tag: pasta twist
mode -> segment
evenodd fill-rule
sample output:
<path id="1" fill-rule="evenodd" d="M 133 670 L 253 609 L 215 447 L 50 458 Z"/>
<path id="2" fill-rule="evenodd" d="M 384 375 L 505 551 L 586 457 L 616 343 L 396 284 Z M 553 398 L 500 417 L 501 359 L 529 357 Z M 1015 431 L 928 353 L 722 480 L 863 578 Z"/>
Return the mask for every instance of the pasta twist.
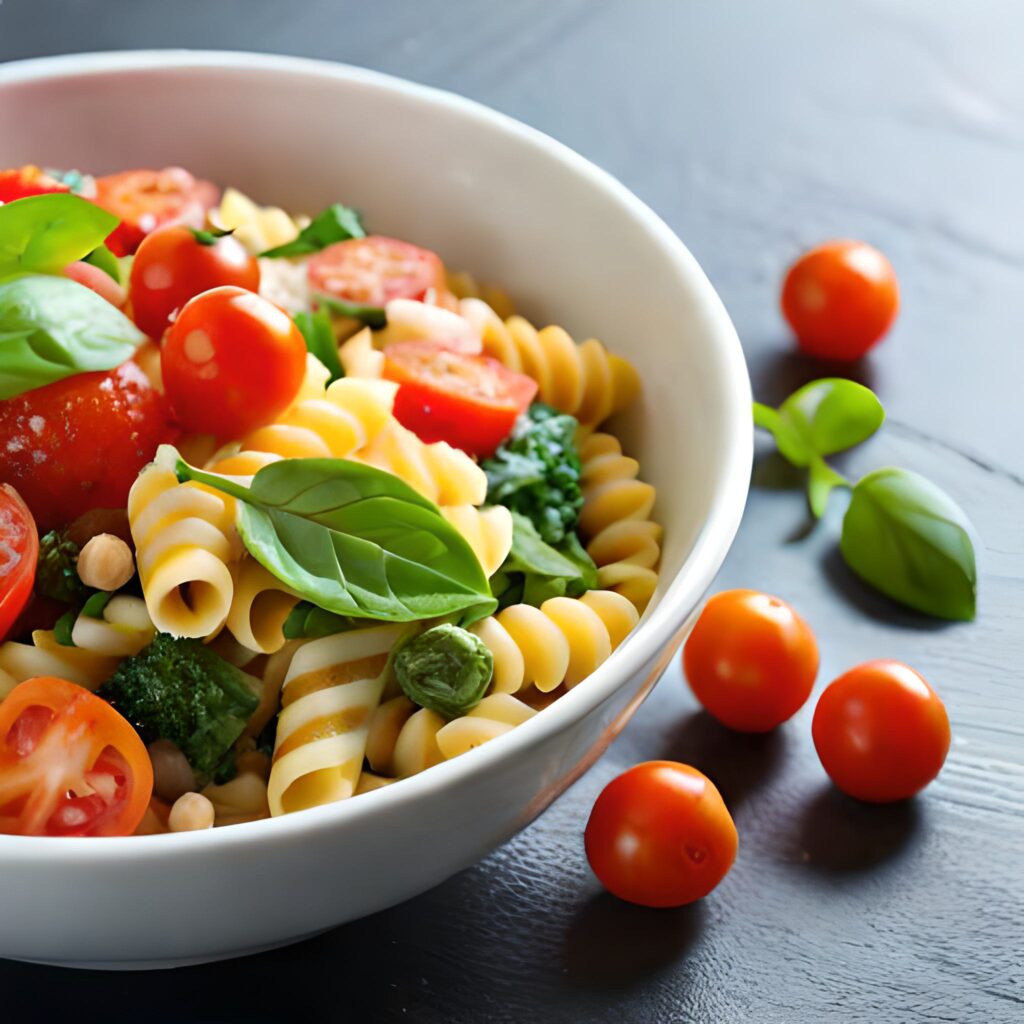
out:
<path id="1" fill-rule="evenodd" d="M 233 637 L 246 649 L 265 654 L 274 653 L 286 644 L 282 626 L 299 599 L 295 593 L 252 558 L 246 556 L 239 565 L 235 575 L 234 591 L 227 617 L 227 627 Z"/>
<path id="2" fill-rule="evenodd" d="M 514 315 L 514 306 L 507 292 L 495 286 L 482 284 L 472 275 L 464 271 L 447 273 L 447 288 L 458 300 L 474 299 L 490 307 L 502 320 Z"/>
<path id="3" fill-rule="evenodd" d="M 235 237 L 251 252 L 256 254 L 294 240 L 300 232 L 300 223 L 278 207 L 261 207 L 237 189 L 228 187 L 224 192 L 219 207 L 211 212 L 210 220 L 216 228 L 233 231 Z"/>
<path id="4" fill-rule="evenodd" d="M 469 544 L 481 565 L 487 578 L 492 576 L 502 565 L 511 548 L 513 533 L 513 522 L 511 512 L 503 506 L 493 506 L 480 509 L 471 504 L 446 506 L 441 509 L 443 515 L 459 531 Z"/>
<path id="5" fill-rule="evenodd" d="M 233 780 L 221 785 L 209 784 L 201 791 L 213 804 L 215 817 L 214 821 L 215 827 L 263 819 L 270 816 L 267 783 L 255 772 L 240 772 Z"/>

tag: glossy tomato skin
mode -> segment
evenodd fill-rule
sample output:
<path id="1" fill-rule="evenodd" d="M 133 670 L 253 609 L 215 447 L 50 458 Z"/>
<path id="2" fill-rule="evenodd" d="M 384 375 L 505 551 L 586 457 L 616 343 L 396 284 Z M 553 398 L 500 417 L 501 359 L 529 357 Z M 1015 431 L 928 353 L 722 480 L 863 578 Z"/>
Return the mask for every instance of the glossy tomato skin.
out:
<path id="1" fill-rule="evenodd" d="M 36 166 L 26 165 L 22 167 L 0 171 L 0 202 L 6 203 L 30 196 L 70 191 L 68 186 L 52 178 Z"/>
<path id="2" fill-rule="evenodd" d="M 839 239 L 806 252 L 790 268 L 784 281 L 781 298 L 782 311 L 794 332 L 802 350 L 815 357 L 839 361 L 855 361 L 867 353 L 889 330 L 899 310 L 899 288 L 895 273 L 890 263 L 880 251 L 862 242 Z"/>
<path id="3" fill-rule="evenodd" d="M 260 275 L 257 260 L 230 234 L 217 238 L 210 245 L 199 241 L 191 229 L 183 226 L 172 226 L 155 230 L 141 242 L 132 265 L 130 283 L 133 315 L 137 326 L 153 339 L 161 338 L 173 314 L 189 300 L 204 291 L 223 285 L 232 285 L 255 292 L 259 289 Z"/>
<path id="4" fill-rule="evenodd" d="M 128 492 L 140 469 L 151 460 L 159 444 L 174 441 L 179 433 L 171 421 L 168 405 L 137 364 L 130 360 L 114 370 L 79 374 L 0 402 L 0 482 L 10 483 L 19 491 L 35 517 L 40 532 L 45 532 L 97 507 L 124 507 Z"/>
<path id="5" fill-rule="evenodd" d="M 201 293 L 185 305 L 166 334 L 161 356 L 162 380 L 175 414 L 186 429 L 224 439 L 236 439 L 270 421 L 292 402 L 305 376 L 308 352 L 300 331 L 284 311 L 264 297 L 241 288 L 224 286 Z"/>
<path id="6" fill-rule="evenodd" d="M 810 694 L 819 668 L 819 651 L 811 628 L 787 603 L 774 596 L 755 591 L 742 589 L 722 592 L 710 598 L 683 648 L 683 668 L 694 694 L 707 711 L 727 727 L 744 732 L 768 732 L 800 710 Z"/>
<path id="7" fill-rule="evenodd" d="M 585 849 L 591 867 L 605 888 L 623 900 L 651 907 L 673 907 L 688 904 L 707 895 L 720 883 L 734 863 L 739 839 L 732 819 L 715 785 L 696 768 L 670 761 L 650 761 L 631 768 L 608 784 L 595 802 L 585 833 Z"/>
<path id="8" fill-rule="evenodd" d="M 207 211 L 219 201 L 220 191 L 212 183 L 195 178 L 183 168 L 171 167 L 160 170 L 146 169 L 132 170 L 97 178 L 95 203 L 119 218 L 121 223 L 107 239 L 108 246 L 118 257 L 134 253 L 145 236 L 159 227 L 170 224 L 182 224 L 196 228 L 203 227 Z"/>
<path id="9" fill-rule="evenodd" d="M 131 835 L 141 820 L 150 801 L 153 783 L 152 766 L 144 744 L 130 724 L 107 703 L 80 686 L 55 677 L 37 677 L 17 685 L 0 705 L 0 831 L 21 835 L 92 836 Z"/>
<path id="10" fill-rule="evenodd" d="M 378 235 L 371 236 L 339 242 L 327 247 L 310 258 L 307 270 L 310 290 L 352 303 L 382 307 L 390 300 L 400 298 L 421 300 L 431 291 L 438 295 L 447 289 L 443 263 L 437 254 L 407 242 Z"/>
<path id="11" fill-rule="evenodd" d="M 384 377 L 400 384 L 394 406 L 394 416 L 427 443 L 443 441 L 481 458 L 490 456 L 511 431 L 517 418 L 528 408 L 537 391 L 537 383 L 525 375 L 510 370 L 491 357 L 454 351 L 443 342 L 410 340 L 385 347 Z"/>
<path id="12" fill-rule="evenodd" d="M 832 682 L 821 695 L 811 724 L 814 743 L 824 769 L 837 787 L 851 797 L 870 803 L 886 803 L 910 798 L 930 783 L 942 769 L 950 744 L 950 725 L 943 702 L 923 678 L 907 665 L 892 660 L 876 660 L 855 667 Z"/>
<path id="13" fill-rule="evenodd" d="M 28 602 L 32 591 L 38 560 L 38 532 L 29 508 L 15 489 L 5 484 L 0 484 L 0 641 L 4 640 Z"/>

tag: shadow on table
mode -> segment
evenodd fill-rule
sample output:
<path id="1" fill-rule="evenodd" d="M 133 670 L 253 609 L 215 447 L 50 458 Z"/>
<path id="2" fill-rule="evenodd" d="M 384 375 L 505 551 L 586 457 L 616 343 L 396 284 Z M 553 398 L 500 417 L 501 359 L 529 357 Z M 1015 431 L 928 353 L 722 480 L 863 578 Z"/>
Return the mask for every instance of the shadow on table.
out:
<path id="1" fill-rule="evenodd" d="M 756 351 L 747 360 L 755 398 L 759 401 L 776 406 L 797 389 L 810 381 L 827 377 L 844 377 L 872 389 L 875 385 L 875 370 L 868 358 L 848 363 L 813 358 L 794 351 L 786 351 L 779 347 Z"/>

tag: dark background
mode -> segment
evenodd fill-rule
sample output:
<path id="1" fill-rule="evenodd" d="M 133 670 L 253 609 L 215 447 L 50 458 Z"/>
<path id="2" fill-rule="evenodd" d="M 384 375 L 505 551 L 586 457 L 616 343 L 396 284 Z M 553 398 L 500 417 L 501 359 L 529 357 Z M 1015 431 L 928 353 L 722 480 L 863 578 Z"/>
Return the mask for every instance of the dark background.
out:
<path id="1" fill-rule="evenodd" d="M 858 661 L 889 655 L 914 664 L 945 697 L 955 736 L 944 774 L 921 798 L 900 807 L 868 808 L 844 799 L 828 787 L 809 740 L 810 706 L 773 737 L 731 736 L 699 713 L 675 665 L 606 758 L 533 826 L 477 867 L 403 906 L 278 953 L 156 976 L 86 974 L 0 962 L 4 1019 L 69 1019 L 491 1021 L 1011 1022 L 1024 1019 L 1024 697 L 1024 453 L 1019 395 L 1024 371 L 1024 6 L 1017 1 L 691 2 L 664 0 L 417 0 L 347 3 L 307 0 L 2 0 L 0 59 L 109 48 L 179 46 L 276 51 L 354 62 L 466 94 L 547 131 L 614 173 L 667 220 L 699 258 L 737 322 L 758 396 L 775 401 L 821 369 L 795 356 L 775 308 L 780 274 L 800 248 L 834 236 L 864 237 L 888 252 L 902 280 L 904 309 L 891 338 L 852 373 L 878 391 L 890 416 L 881 433 L 840 464 L 854 475 L 891 462 L 919 470 L 953 493 L 972 517 L 980 537 L 980 613 L 974 625 L 943 625 L 900 610 L 850 580 L 834 549 L 841 503 L 810 533 L 795 482 L 762 450 L 743 527 L 718 583 L 769 589 L 792 601 L 816 629 L 824 656 L 819 686 Z M 700 905 L 668 912 L 641 911 L 602 895 L 583 858 L 581 833 L 592 801 L 608 778 L 639 759 L 673 757 L 699 766 L 720 785 L 742 836 L 738 864 L 717 892 Z"/>

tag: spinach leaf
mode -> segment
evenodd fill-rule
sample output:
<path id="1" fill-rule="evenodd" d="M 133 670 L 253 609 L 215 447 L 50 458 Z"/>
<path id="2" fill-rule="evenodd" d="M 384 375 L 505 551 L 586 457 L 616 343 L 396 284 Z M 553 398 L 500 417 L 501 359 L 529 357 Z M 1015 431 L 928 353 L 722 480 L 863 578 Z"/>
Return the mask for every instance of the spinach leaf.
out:
<path id="1" fill-rule="evenodd" d="M 313 294 L 313 300 L 317 306 L 322 306 L 334 314 L 359 320 L 375 330 L 384 327 L 386 323 L 386 313 L 385 308 L 354 303 L 321 293 Z"/>
<path id="2" fill-rule="evenodd" d="M 918 474 L 895 468 L 884 468 L 867 475 L 854 487 L 851 502 L 844 518 L 840 546 L 845 562 L 864 580 L 888 596 L 919 611 L 946 619 L 971 620 L 975 616 L 977 579 L 974 548 L 970 536 L 970 524 L 963 510 L 943 491 Z"/>
<path id="3" fill-rule="evenodd" d="M 118 259 L 108 247 L 104 244 L 99 246 L 83 257 L 84 262 L 90 263 L 106 273 L 117 283 L 121 283 L 121 268 Z"/>
<path id="4" fill-rule="evenodd" d="M 467 542 L 433 504 L 390 473 L 345 459 L 287 459 L 260 468 L 249 486 L 195 469 L 177 457 L 176 469 L 180 480 L 196 480 L 239 499 L 237 526 L 247 550 L 270 572 L 307 600 L 335 614 L 400 622 L 460 613 L 467 623 L 490 614 L 496 606 L 483 571 Z"/>
<path id="5" fill-rule="evenodd" d="M 302 601 L 295 605 L 283 624 L 282 631 L 286 639 L 318 638 L 357 628 L 357 623 L 350 618 L 326 611 L 307 601 Z"/>
<path id="6" fill-rule="evenodd" d="M 338 344 L 331 326 L 330 318 L 326 312 L 317 311 L 312 313 L 302 312 L 295 315 L 294 320 L 304 338 L 309 352 L 313 354 L 330 373 L 328 384 L 345 376 L 339 355 Z"/>
<path id="7" fill-rule="evenodd" d="M 98 206 L 70 193 L 52 193 L 24 198 L 0 206 L 0 278 L 23 272 L 58 273 L 71 263 L 84 257 L 103 244 L 105 239 L 118 225 L 118 219 Z"/>
<path id="8" fill-rule="evenodd" d="M 24 275 L 0 282 L 0 399 L 5 399 L 81 372 L 112 369 L 130 357 L 146 338 L 124 314 L 91 290 L 65 277 L 42 275 Z"/>
<path id="9" fill-rule="evenodd" d="M 317 252 L 336 242 L 365 237 L 366 232 L 356 211 L 335 202 L 303 228 L 296 239 L 261 253 L 261 257 L 270 258 L 287 257 L 305 255 Z"/>

